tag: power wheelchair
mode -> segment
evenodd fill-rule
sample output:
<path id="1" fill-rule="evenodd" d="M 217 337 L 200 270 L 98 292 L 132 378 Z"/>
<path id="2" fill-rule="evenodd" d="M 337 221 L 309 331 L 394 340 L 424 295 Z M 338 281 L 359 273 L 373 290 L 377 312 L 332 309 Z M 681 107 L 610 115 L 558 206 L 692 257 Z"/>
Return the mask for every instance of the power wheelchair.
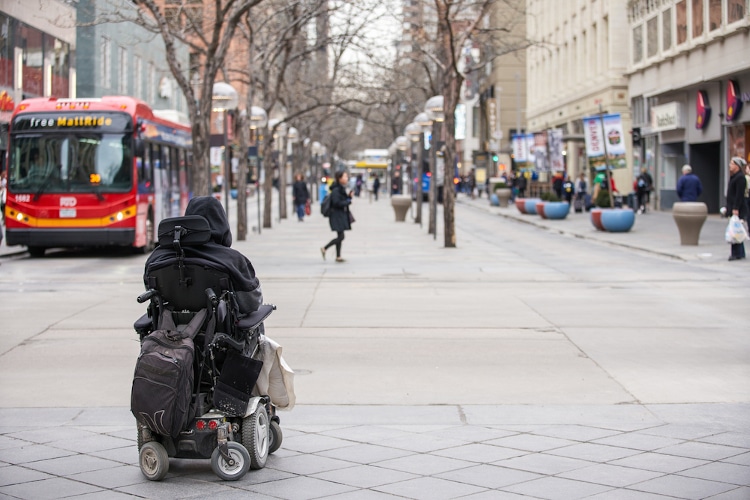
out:
<path id="1" fill-rule="evenodd" d="M 147 290 L 136 299 L 140 303 L 148 302 L 148 311 L 133 324 L 141 342 L 151 333 L 165 327 L 165 314 L 171 318 L 178 329 L 183 328 L 199 313 L 207 311 L 194 339 L 193 386 L 187 426 L 176 437 L 158 433 L 159 427 L 137 416 L 137 440 L 140 470 L 148 480 L 162 480 L 168 472 L 170 458 L 210 459 L 213 472 L 223 480 L 239 480 L 250 469 L 260 469 L 265 466 L 268 455 L 278 449 L 282 440 L 280 421 L 268 396 L 255 394 L 254 386 L 263 363 L 257 358 L 264 331 L 263 321 L 275 310 L 275 306 L 264 304 L 256 311 L 246 316 L 240 316 L 229 275 L 221 269 L 185 256 L 185 248 L 205 244 L 210 240 L 210 226 L 205 218 L 198 216 L 186 216 L 162 220 L 158 231 L 160 247 L 173 248 L 175 256 L 164 265 L 148 271 L 146 276 Z"/>

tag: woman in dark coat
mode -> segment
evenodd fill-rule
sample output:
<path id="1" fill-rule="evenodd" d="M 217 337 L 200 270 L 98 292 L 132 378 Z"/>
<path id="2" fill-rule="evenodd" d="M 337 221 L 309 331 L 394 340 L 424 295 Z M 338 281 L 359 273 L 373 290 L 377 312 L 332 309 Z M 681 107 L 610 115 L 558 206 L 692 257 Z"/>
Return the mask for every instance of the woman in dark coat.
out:
<path id="1" fill-rule="evenodd" d="M 331 206 L 331 211 L 329 217 L 329 222 L 331 230 L 337 232 L 337 237 L 332 240 L 320 249 L 323 259 L 326 259 L 326 250 L 335 244 L 336 250 L 336 262 L 345 262 L 341 255 L 341 248 L 344 237 L 344 231 L 351 229 L 351 220 L 349 206 L 352 200 L 353 192 L 346 193 L 346 189 L 348 182 L 348 174 L 344 171 L 336 172 L 335 181 L 330 188 Z"/>
<path id="2" fill-rule="evenodd" d="M 744 200 L 744 196 L 746 185 L 746 180 L 743 173 L 746 163 L 741 157 L 733 157 L 730 162 L 729 170 L 730 175 L 726 197 L 727 201 L 727 216 L 737 215 L 742 221 L 748 221 L 747 207 Z M 737 260 L 746 258 L 745 250 L 744 243 L 731 244 L 731 253 L 729 260 Z"/>

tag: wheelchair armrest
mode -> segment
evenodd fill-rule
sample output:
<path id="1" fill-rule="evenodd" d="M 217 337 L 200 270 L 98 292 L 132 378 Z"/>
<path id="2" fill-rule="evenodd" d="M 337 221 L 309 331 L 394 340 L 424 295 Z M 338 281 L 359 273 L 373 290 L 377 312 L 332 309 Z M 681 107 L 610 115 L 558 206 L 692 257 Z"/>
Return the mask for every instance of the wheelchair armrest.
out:
<path id="1" fill-rule="evenodd" d="M 275 309 L 275 305 L 262 304 L 258 310 L 239 320 L 237 325 L 240 330 L 252 330 L 258 327 Z"/>
<path id="2" fill-rule="evenodd" d="M 134 326 L 135 331 L 140 334 L 144 335 L 150 332 L 153 325 L 152 320 L 147 314 L 143 314 L 139 319 L 135 321 Z"/>

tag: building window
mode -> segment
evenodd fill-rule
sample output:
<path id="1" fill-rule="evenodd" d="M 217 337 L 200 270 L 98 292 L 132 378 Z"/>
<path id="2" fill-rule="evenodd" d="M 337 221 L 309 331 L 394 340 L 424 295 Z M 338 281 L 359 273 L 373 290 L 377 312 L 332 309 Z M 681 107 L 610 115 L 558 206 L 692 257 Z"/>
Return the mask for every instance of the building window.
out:
<path id="1" fill-rule="evenodd" d="M 741 20 L 745 17 L 746 13 L 746 5 L 745 7 L 746 0 L 727 0 L 727 19 L 728 23 L 733 23 Z"/>
<path id="2" fill-rule="evenodd" d="M 19 24 L 17 34 L 17 46 L 22 48 L 22 83 L 23 93 L 30 96 L 44 96 L 43 77 L 44 60 L 43 57 L 44 51 L 43 40 L 44 36 L 42 32 L 26 25 Z"/>
<path id="3" fill-rule="evenodd" d="M 722 0 L 709 0 L 709 14 L 708 12 L 709 20 L 709 30 L 713 31 L 720 28 L 722 23 Z"/>
<path id="4" fill-rule="evenodd" d="M 128 88 L 127 84 L 128 76 L 127 50 L 124 46 L 119 46 L 118 51 L 119 64 L 118 79 L 118 93 L 122 95 L 128 95 Z"/>
<path id="5" fill-rule="evenodd" d="M 111 87 L 111 43 L 109 39 L 103 36 L 101 46 L 101 76 L 102 86 L 107 89 Z"/>
<path id="6" fill-rule="evenodd" d="M 636 64 L 642 61 L 643 55 L 643 26 L 642 24 L 633 28 L 633 62 Z"/>
<path id="7" fill-rule="evenodd" d="M 666 9 L 662 14 L 662 50 L 666 51 L 671 48 L 672 44 L 672 9 Z"/>
<path id="8" fill-rule="evenodd" d="M 686 0 L 682 0 L 677 3 L 675 7 L 676 21 L 676 25 L 677 45 L 684 44 L 687 40 L 687 9 Z"/>
<path id="9" fill-rule="evenodd" d="M 14 48 L 11 26 L 11 19 L 0 12 L 0 86 L 14 88 L 14 74 L 13 70 Z"/>
<path id="10" fill-rule="evenodd" d="M 475 105 L 472 109 L 472 137 L 477 138 L 479 133 L 480 125 L 480 107 Z"/>
<path id="11" fill-rule="evenodd" d="M 646 27 L 647 33 L 647 57 L 651 58 L 657 55 L 658 51 L 658 17 L 653 17 L 647 21 Z"/>
<path id="12" fill-rule="evenodd" d="M 703 35 L 704 27 L 704 19 L 703 6 L 704 4 L 703 0 L 692 0 L 692 37 L 697 38 Z"/>

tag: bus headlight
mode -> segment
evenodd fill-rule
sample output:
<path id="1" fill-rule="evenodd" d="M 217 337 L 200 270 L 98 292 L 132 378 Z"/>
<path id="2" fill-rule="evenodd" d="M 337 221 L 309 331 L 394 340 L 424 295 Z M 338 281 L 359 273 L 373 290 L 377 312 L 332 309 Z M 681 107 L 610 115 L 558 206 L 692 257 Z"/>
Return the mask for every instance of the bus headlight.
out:
<path id="1" fill-rule="evenodd" d="M 22 221 L 24 217 L 22 213 L 18 212 L 16 216 L 16 218 L 18 221 Z"/>
<path id="2" fill-rule="evenodd" d="M 116 217 L 118 221 L 122 221 L 124 217 L 124 214 L 122 212 L 118 212 L 116 216 Z"/>

